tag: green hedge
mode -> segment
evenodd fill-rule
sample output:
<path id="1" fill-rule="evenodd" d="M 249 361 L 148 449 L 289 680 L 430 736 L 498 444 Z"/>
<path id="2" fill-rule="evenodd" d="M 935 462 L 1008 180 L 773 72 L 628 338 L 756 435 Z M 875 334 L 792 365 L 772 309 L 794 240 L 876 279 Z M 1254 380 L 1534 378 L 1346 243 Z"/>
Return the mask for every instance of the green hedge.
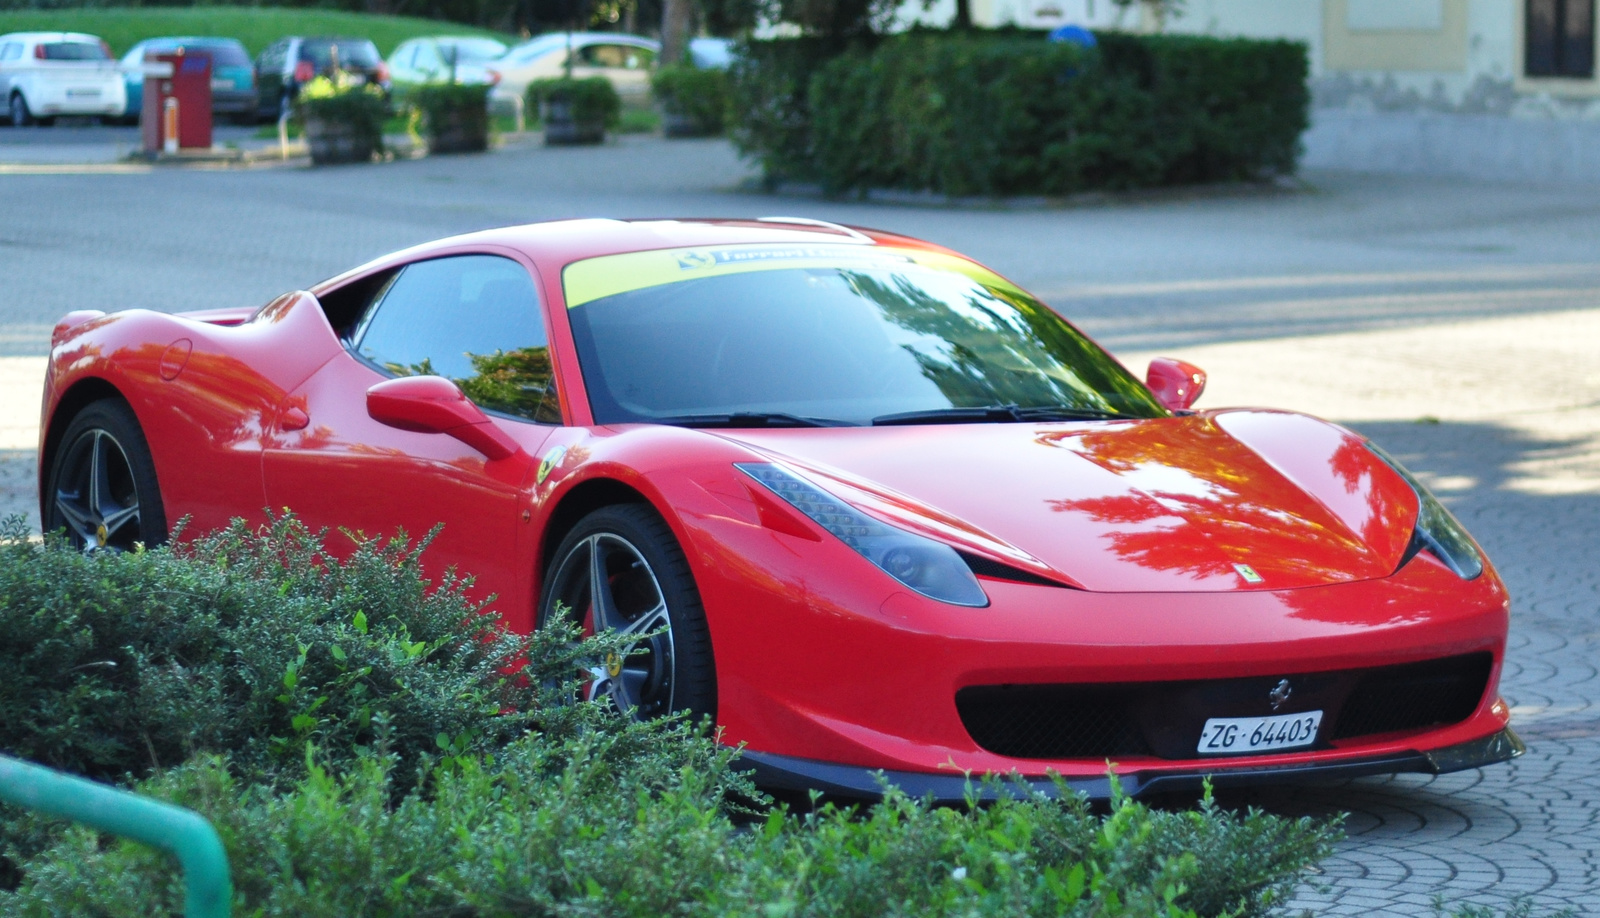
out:
<path id="1" fill-rule="evenodd" d="M 728 76 L 724 70 L 699 68 L 689 65 L 662 67 L 651 76 L 652 91 L 664 114 L 675 120 L 668 128 L 681 134 L 714 135 L 723 133 L 728 105 Z"/>
<path id="2" fill-rule="evenodd" d="M 1247 918 L 1278 912 L 1307 866 L 1328 854 L 1334 829 L 1309 820 L 1288 820 L 1256 812 L 1236 816 L 1209 805 L 1190 812 L 1159 811 L 1125 799 L 1101 817 L 1076 800 L 1014 799 L 971 811 L 929 808 L 896 793 L 866 812 L 828 807 L 804 817 L 773 809 L 766 817 L 736 818 L 721 805 L 730 754 L 688 735 L 677 755 L 626 753 L 610 737 L 549 742 L 533 736 L 509 746 L 494 762 L 461 758 L 415 778 L 378 756 L 337 775 L 316 768 L 296 787 L 279 793 L 243 786 L 217 759 L 205 758 L 141 784 L 139 791 L 195 809 L 216 824 L 233 865 L 234 914 L 267 918 L 595 916 L 665 916 L 823 918 L 1017 918 L 1183 918 L 1196 915 Z M 0 892 L 0 917 L 31 918 L 77 915 L 125 918 L 181 914 L 182 890 L 173 863 L 154 850 L 77 827 L 24 864 L 24 881 L 15 893 Z"/>
<path id="3" fill-rule="evenodd" d="M 292 518 L 255 533 L 240 526 L 168 549 L 87 556 L 58 541 L 30 542 L 21 518 L 12 518 L 0 538 L 0 751 L 100 777 L 194 809 L 215 823 L 231 859 L 236 914 L 262 916 L 818 916 L 1112 916 L 1261 915 L 1272 912 L 1339 835 L 1336 823 L 1201 808 L 1169 813 L 1123 799 L 1099 816 L 1079 798 L 1028 797 L 968 810 L 932 808 L 898 794 L 865 811 L 827 808 L 805 815 L 760 807 L 726 747 L 681 721 L 630 722 L 608 706 L 574 703 L 578 678 L 619 640 L 577 641 L 573 630 L 509 637 L 465 597 L 453 577 L 430 585 L 419 573 L 420 545 L 366 541 L 336 555 Z M 111 918 L 179 914 L 183 892 L 177 864 L 153 849 L 0 807 L 0 918 L 89 915 Z"/>
<path id="4" fill-rule="evenodd" d="M 621 100 L 610 80 L 603 77 L 594 77 L 567 79 L 563 77 L 537 80 L 528 84 L 526 101 L 528 110 L 540 113 L 541 120 L 546 117 L 544 105 L 554 102 L 564 102 L 571 106 L 572 120 L 577 123 L 602 123 L 608 128 L 615 128 L 620 118 Z"/>
<path id="5" fill-rule="evenodd" d="M 839 55 L 818 68 L 818 45 L 792 41 L 753 43 L 735 71 L 735 141 L 764 165 L 769 177 L 820 181 L 830 192 L 880 188 L 924 189 L 953 195 L 1068 194 L 1080 191 L 1254 179 L 1292 172 L 1308 114 L 1305 46 L 1284 41 L 1106 34 L 1092 51 L 1015 35 L 913 33 Z"/>
<path id="6" fill-rule="evenodd" d="M 362 541 L 342 563 L 323 550 L 321 538 L 290 517 L 256 534 L 239 525 L 175 548 L 91 558 L 59 544 L 33 545 L 19 528 L 0 534 L 0 751 L 101 780 L 117 780 L 179 765 L 198 753 L 226 753 L 236 771 L 256 783 L 277 784 L 304 776 L 306 743 L 317 743 L 330 766 L 342 767 L 379 746 L 397 757 L 401 768 L 413 769 L 428 755 L 493 751 L 533 727 L 556 731 L 575 711 L 540 695 L 547 680 L 576 672 L 575 653 L 557 634 L 517 637 L 502 630 L 449 579 L 431 591 L 417 564 L 426 543 Z M 525 660 L 537 679 L 507 675 Z"/>

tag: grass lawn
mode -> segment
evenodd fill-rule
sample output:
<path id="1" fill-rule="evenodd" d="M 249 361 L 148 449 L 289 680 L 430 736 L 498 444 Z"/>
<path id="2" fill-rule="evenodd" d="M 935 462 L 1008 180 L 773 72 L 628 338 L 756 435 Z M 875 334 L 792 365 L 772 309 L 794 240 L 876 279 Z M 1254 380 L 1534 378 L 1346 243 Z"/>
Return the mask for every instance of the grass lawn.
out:
<path id="1" fill-rule="evenodd" d="M 142 39 L 164 36 L 221 36 L 239 39 L 254 56 L 276 39 L 289 35 L 340 35 L 371 38 L 385 57 L 406 38 L 432 34 L 481 35 L 513 43 L 515 38 L 480 28 L 414 17 L 375 15 L 329 10 L 294 8 L 208 6 L 187 8 L 161 7 L 0 11 L 0 34 L 16 31 L 82 31 L 104 38 L 118 57 Z"/>

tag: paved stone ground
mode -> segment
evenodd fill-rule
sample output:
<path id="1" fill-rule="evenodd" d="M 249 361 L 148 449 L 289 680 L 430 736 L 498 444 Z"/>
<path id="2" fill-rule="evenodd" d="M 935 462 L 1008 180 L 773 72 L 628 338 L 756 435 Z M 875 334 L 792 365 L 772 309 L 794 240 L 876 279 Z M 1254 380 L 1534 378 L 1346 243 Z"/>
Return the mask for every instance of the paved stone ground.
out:
<path id="1" fill-rule="evenodd" d="M 1528 895 L 1539 912 L 1564 906 L 1600 913 L 1600 406 L 1600 189 L 1469 184 L 1314 173 L 1299 192 L 1157 195 L 1074 209 L 942 209 L 750 195 L 731 190 L 750 173 L 720 142 L 629 138 L 596 150 L 520 148 L 484 156 L 335 169 L 0 176 L 0 257 L 9 270 L 0 309 L 0 512 L 30 508 L 39 369 L 52 320 L 72 308 L 143 306 L 171 310 L 257 303 L 403 245 L 485 226 L 564 216 L 754 215 L 786 213 L 897 229 L 970 252 L 1062 308 L 1137 369 L 1156 352 L 1188 358 L 1209 369 L 1213 382 L 1201 405 L 1253 403 L 1293 407 L 1343 421 L 1372 436 L 1428 478 L 1488 549 L 1516 599 L 1504 689 L 1530 752 L 1514 764 L 1430 780 L 1415 776 L 1231 795 L 1226 802 L 1294 814 L 1349 812 L 1350 838 L 1326 866 L 1325 889 L 1303 889 L 1295 906 L 1334 916 L 1430 914 L 1433 898 L 1501 906 Z"/>

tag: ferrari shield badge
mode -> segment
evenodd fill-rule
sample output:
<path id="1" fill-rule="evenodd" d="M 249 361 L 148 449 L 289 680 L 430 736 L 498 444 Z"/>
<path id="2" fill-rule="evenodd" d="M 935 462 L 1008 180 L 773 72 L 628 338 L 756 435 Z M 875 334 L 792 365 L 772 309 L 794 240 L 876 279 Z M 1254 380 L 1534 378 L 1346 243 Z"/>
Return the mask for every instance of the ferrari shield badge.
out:
<path id="1" fill-rule="evenodd" d="M 1258 584 L 1263 582 L 1264 578 L 1260 575 L 1250 566 L 1246 564 L 1234 563 L 1232 566 L 1239 575 L 1246 583 L 1253 584 Z"/>
<path id="2" fill-rule="evenodd" d="M 559 465 L 565 455 L 567 450 L 565 446 L 558 446 L 547 452 L 541 461 L 536 476 L 536 484 L 542 484 L 549 476 L 555 467 Z"/>

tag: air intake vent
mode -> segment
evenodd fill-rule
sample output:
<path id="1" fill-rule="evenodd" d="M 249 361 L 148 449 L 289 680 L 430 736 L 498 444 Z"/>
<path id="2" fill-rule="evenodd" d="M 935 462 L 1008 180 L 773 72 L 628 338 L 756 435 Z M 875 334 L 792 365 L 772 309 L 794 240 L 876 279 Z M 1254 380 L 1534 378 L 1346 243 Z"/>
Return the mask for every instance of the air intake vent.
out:
<path id="1" fill-rule="evenodd" d="M 1460 722 L 1470 716 L 1482 700 L 1493 661 L 1491 654 L 1481 653 L 1452 658 L 1371 670 L 1362 675 L 1345 704 L 1332 738 L 1343 739 L 1376 734 L 1411 730 Z"/>
<path id="2" fill-rule="evenodd" d="M 1211 717 L 1246 717 L 1320 710 L 1324 712 L 1320 749 L 1330 742 L 1383 733 L 1420 730 L 1459 722 L 1472 715 L 1484 697 L 1494 658 L 1488 652 L 1383 668 L 1217 680 L 1102 684 L 994 685 L 965 687 L 955 694 L 957 711 L 970 736 L 979 747 L 1002 756 L 1029 759 L 1120 759 L 1128 756 L 1194 760 L 1204 721 Z M 1292 684 L 1290 701 L 1274 710 L 1272 691 L 1284 677 Z"/>

